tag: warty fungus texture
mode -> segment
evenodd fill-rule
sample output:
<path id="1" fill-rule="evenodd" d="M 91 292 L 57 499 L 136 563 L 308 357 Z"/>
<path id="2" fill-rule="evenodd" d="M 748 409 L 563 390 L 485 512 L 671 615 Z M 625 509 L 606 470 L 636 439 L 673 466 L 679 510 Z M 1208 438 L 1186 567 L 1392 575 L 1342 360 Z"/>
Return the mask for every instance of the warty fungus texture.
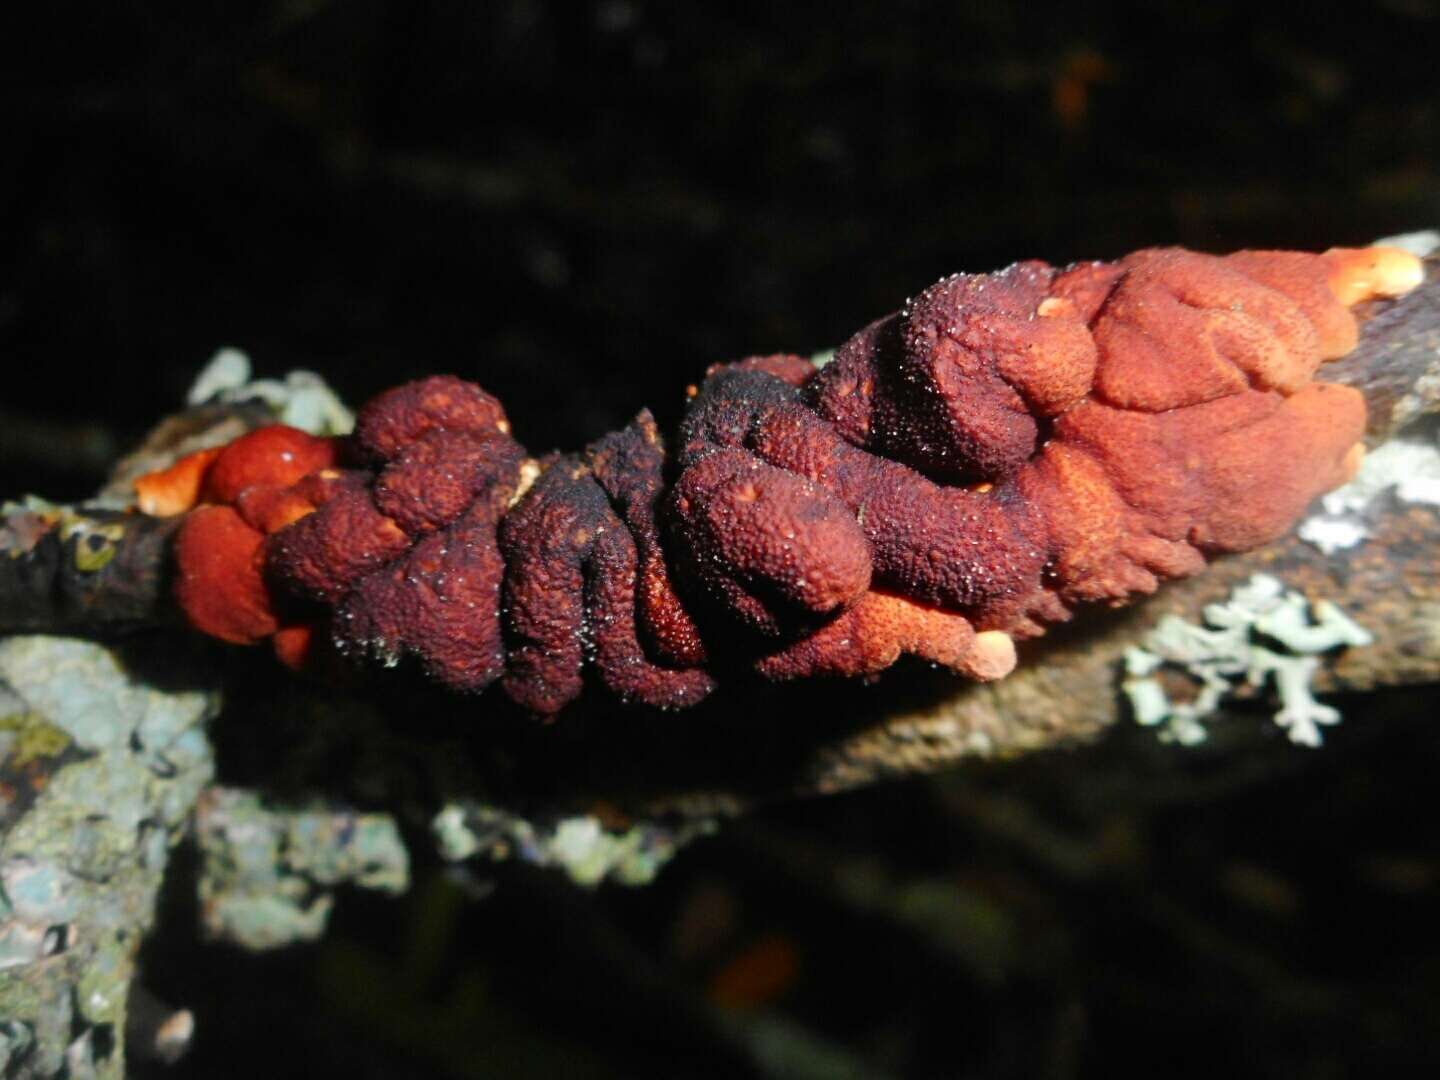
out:
<path id="1" fill-rule="evenodd" d="M 473 383 L 444 375 L 389 390 L 362 408 L 350 439 L 319 439 L 282 425 L 261 430 L 140 481 L 142 509 L 189 514 L 177 537 L 178 599 L 194 627 L 231 643 L 271 640 L 282 660 L 300 668 L 337 653 L 392 664 L 409 657 L 440 684 L 474 693 L 496 682 L 525 710 L 551 717 L 582 692 L 587 664 L 620 699 L 666 709 L 700 702 L 724 673 L 748 668 L 770 678 L 873 675 L 909 653 L 981 680 L 1003 677 L 1015 666 L 1015 640 L 1039 635 L 1084 602 L 1124 603 L 1202 569 L 1208 557 L 1262 545 L 1285 532 L 1314 498 L 1351 477 L 1359 463 L 1366 406 L 1357 390 L 1313 381 L 1320 364 L 1355 347 L 1358 330 L 1349 305 L 1408 292 L 1422 277 L 1414 256 L 1382 247 L 1321 253 L 1241 252 L 1224 258 L 1165 248 L 1063 269 L 1029 261 L 992 274 L 953 274 L 854 335 L 823 368 L 795 355 L 765 356 L 711 367 L 668 445 L 648 412 L 579 452 L 533 459 L 512 436 L 501 403 Z"/>

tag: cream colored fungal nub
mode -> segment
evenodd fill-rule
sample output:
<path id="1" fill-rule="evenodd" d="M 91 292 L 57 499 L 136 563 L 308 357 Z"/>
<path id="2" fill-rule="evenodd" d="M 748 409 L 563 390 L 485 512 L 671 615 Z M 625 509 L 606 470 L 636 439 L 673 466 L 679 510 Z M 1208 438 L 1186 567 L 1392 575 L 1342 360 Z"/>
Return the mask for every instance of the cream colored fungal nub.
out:
<path id="1" fill-rule="evenodd" d="M 515 491 L 507 502 L 507 510 L 519 503 L 544 470 L 537 459 L 527 457 L 521 462 Z"/>
<path id="2" fill-rule="evenodd" d="M 1014 670 L 1017 660 L 1015 646 L 1011 637 L 1001 630 L 981 631 L 976 635 L 973 652 L 967 659 L 965 674 L 979 681 L 993 681 L 1004 677 Z"/>
<path id="3" fill-rule="evenodd" d="M 1373 247 L 1360 249 L 1332 248 L 1323 254 L 1331 268 L 1329 286 L 1341 303 L 1350 306 L 1369 300 L 1400 297 L 1413 290 L 1424 280 L 1424 267 L 1422 261 L 1412 253 L 1393 247 Z"/>
<path id="4" fill-rule="evenodd" d="M 1070 299 L 1062 297 L 1048 297 L 1041 301 L 1036 310 L 1036 315 L 1041 318 L 1064 317 L 1074 317 L 1078 314 L 1074 304 Z"/>

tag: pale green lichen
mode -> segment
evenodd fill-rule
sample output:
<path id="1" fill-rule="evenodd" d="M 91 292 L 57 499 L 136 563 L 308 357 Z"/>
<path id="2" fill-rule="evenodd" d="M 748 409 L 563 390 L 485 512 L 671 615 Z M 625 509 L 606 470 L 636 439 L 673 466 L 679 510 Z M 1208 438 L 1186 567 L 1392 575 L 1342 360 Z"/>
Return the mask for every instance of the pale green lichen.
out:
<path id="1" fill-rule="evenodd" d="M 179 840 L 192 806 L 214 769 L 204 724 L 216 707 L 215 695 L 199 690 L 159 690 L 132 679 L 117 655 L 99 644 L 65 638 L 26 636 L 0 640 L 0 680 L 8 718 L 3 767 L 15 771 L 23 754 L 52 759 L 50 771 L 0 842 L 0 1076 L 121 1078 L 125 1073 L 123 1036 L 127 997 L 140 941 L 153 922 L 156 899 L 171 846 Z"/>
<path id="2" fill-rule="evenodd" d="M 330 890 L 344 882 L 397 895 L 409 886 L 408 856 L 393 818 L 382 814 L 366 814 L 335 807 L 271 808 L 254 792 L 212 787 L 205 794 L 197 810 L 197 841 L 205 859 L 198 884 L 203 924 L 209 935 L 258 951 L 317 938 L 323 933 L 334 901 Z"/>
<path id="3" fill-rule="evenodd" d="M 610 829 L 595 816 L 582 814 L 558 819 L 542 826 L 496 806 L 474 803 L 451 803 L 431 821 L 441 855 L 451 862 L 481 856 L 497 861 L 512 858 L 563 870 L 576 884 L 592 887 L 606 880 L 633 886 L 648 884 L 685 843 L 714 831 L 716 823 L 704 820 L 682 822 L 672 827 L 651 822 L 638 823 L 622 829 Z"/>
<path id="4" fill-rule="evenodd" d="M 32 494 L 26 494 L 16 499 L 0 500 L 0 517 L 8 518 L 17 515 L 27 513 L 43 516 L 48 513 L 60 512 L 64 507 Z M 23 550 L 10 549 L 10 554 L 15 555 L 24 554 Z"/>
<path id="5" fill-rule="evenodd" d="M 9 1077 L 16 1074 L 21 1063 L 29 1056 L 34 1044 L 34 1032 L 32 1027 L 23 1021 L 0 1019 L 0 1076 Z"/>
<path id="6" fill-rule="evenodd" d="M 318 374 L 305 370 L 292 371 L 282 379 L 251 379 L 251 359 L 243 352 L 232 347 L 219 350 L 197 377 L 187 396 L 187 403 L 193 406 L 210 402 L 235 403 L 257 399 L 265 402 L 274 413 L 278 421 L 317 435 L 346 435 L 353 429 L 354 415 Z"/>
<path id="7" fill-rule="evenodd" d="M 1322 743 L 1320 726 L 1338 723 L 1340 712 L 1314 699 L 1309 685 L 1321 662 L 1319 655 L 1344 646 L 1370 645 L 1373 637 L 1334 604 L 1323 600 L 1313 604 L 1269 575 L 1257 574 L 1235 589 L 1225 603 L 1206 605 L 1203 627 L 1168 614 L 1139 645 L 1126 650 L 1124 690 L 1138 724 L 1157 727 L 1162 740 L 1191 746 L 1207 738 L 1205 723 L 1218 711 L 1223 699 L 1243 683 L 1257 688 L 1270 680 L 1281 704 L 1273 719 L 1296 744 L 1315 747 Z M 1195 697 L 1188 701 L 1173 701 L 1157 675 L 1166 664 L 1187 674 L 1199 684 Z"/>

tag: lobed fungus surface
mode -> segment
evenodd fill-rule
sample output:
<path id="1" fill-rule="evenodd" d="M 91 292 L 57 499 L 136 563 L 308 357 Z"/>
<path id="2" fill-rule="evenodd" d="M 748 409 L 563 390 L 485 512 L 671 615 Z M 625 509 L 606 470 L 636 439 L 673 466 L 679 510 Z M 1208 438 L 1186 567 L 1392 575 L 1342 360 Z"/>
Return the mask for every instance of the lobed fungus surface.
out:
<path id="1" fill-rule="evenodd" d="M 141 508 L 156 513 L 189 512 L 177 540 L 179 602 L 196 628 L 232 643 L 268 640 L 292 667 L 315 663 L 317 644 L 389 664 L 410 656 L 437 682 L 476 692 L 496 682 L 526 710 L 552 717 L 581 692 L 587 664 L 620 699 L 668 709 L 701 701 L 725 672 L 748 668 L 770 678 L 873 675 L 910 653 L 979 680 L 1003 677 L 1015 666 L 1014 639 L 1038 635 L 1086 601 L 1121 604 L 1202 569 L 1207 558 L 1267 543 L 1287 530 L 1316 496 L 1346 481 L 1358 468 L 1366 409 L 1358 391 L 1313 381 L 1320 364 L 1353 348 L 1358 335 L 1350 305 L 1406 292 L 1421 281 L 1418 259 L 1390 248 L 1324 252 L 1241 252 L 1224 258 L 1165 248 L 1063 269 L 1029 261 L 992 274 L 954 274 L 848 340 L 825 367 L 783 354 L 712 366 L 668 447 L 648 412 L 581 451 L 533 460 L 513 437 L 500 402 L 472 383 L 440 375 L 387 391 L 361 409 L 354 435 L 341 443 L 274 426 L 141 479 Z"/>

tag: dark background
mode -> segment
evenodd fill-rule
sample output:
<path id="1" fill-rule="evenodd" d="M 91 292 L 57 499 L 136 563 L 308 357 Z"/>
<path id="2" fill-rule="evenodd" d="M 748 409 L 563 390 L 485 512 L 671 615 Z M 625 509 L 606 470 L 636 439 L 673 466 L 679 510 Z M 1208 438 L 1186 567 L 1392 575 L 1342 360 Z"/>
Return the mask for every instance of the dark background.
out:
<path id="1" fill-rule="evenodd" d="M 1037 256 L 1060 262 L 1150 245 L 1327 247 L 1440 223 L 1440 4 L 1203 3 L 766 5 L 518 0 L 490 4 L 317 0 L 249 4 L 128 2 L 24 5 L 30 24 L 6 28 L 0 109 L 0 492 L 76 497 L 96 488 L 106 464 L 182 395 L 216 347 L 242 346 L 265 376 L 312 367 L 353 403 L 404 378 L 444 370 L 475 378 L 504 399 L 517 433 L 533 450 L 578 446 L 648 405 L 669 421 L 706 363 L 753 352 L 826 349 L 943 273 Z M 1433 930 L 1440 882 L 1429 789 L 1440 748 L 1418 696 L 1350 703 L 1350 722 L 1314 754 L 1275 737 L 1243 754 L 1158 749 L 1148 733 L 1121 732 L 1103 748 L 770 810 L 685 853 L 650 890 L 582 894 L 540 871 L 498 868 L 482 901 L 428 866 L 404 903 L 345 894 L 326 943 L 260 959 L 192 943 L 181 897 L 148 957 L 147 982 L 200 1017 L 188 1075 L 287 1075 L 336 1066 L 355 1076 L 712 1075 L 1080 1076 L 1130 1066 L 1181 1076 L 1343 1077 L 1440 1064 L 1440 953 Z M 757 1045 L 787 1048 L 790 1064 L 769 1063 Z"/>

